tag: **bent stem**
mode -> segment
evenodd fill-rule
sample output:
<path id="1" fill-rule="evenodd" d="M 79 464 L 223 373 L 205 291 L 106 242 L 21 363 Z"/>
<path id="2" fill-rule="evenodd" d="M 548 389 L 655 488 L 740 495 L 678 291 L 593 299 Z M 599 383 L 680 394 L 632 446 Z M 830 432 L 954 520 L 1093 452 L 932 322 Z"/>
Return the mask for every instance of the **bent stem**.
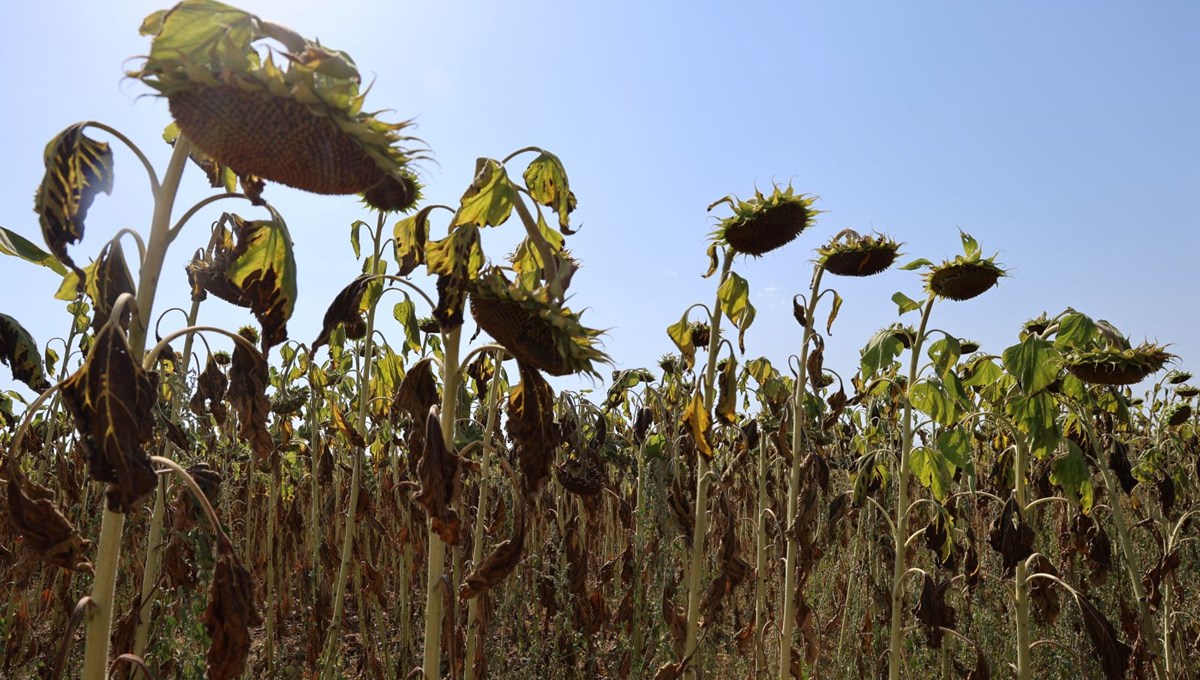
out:
<path id="1" fill-rule="evenodd" d="M 790 473 L 786 514 L 784 528 L 788 536 L 785 563 L 784 605 L 781 626 L 779 680 L 791 680 L 791 638 L 793 633 L 796 603 L 796 584 L 798 579 L 799 541 L 790 530 L 796 519 L 801 483 L 800 451 L 804 441 L 804 399 L 807 395 L 807 368 L 809 347 L 814 333 L 815 308 L 825 267 L 818 265 L 813 273 L 809 307 L 806 311 L 800 358 L 792 398 L 792 432 Z"/>
<path id="2" fill-rule="evenodd" d="M 189 156 L 190 143 L 181 135 L 176 141 L 161 186 L 156 187 L 150 237 L 145 260 L 140 270 L 137 297 L 138 308 L 130 327 L 129 344 L 135 360 L 140 360 L 144 353 L 147 328 L 164 259 L 170 243 L 170 218 L 181 178 Z M 125 514 L 106 508 L 103 512 L 95 565 L 96 569 L 91 596 L 93 604 L 87 626 L 84 661 L 81 677 L 85 680 L 104 680 L 108 669 L 109 645 L 116 577 L 119 564 L 121 536 L 125 519 Z"/>
<path id="3" fill-rule="evenodd" d="M 889 680 L 900 680 L 900 665 L 903 659 L 903 615 L 905 588 L 904 582 L 906 555 L 905 545 L 908 538 L 908 486 L 910 478 L 909 461 L 913 439 L 912 404 L 909 395 L 916 381 L 922 348 L 931 311 L 936 298 L 932 292 L 926 301 L 922 314 L 920 325 L 912 344 L 908 381 L 904 393 L 904 412 L 902 426 L 901 455 L 896 476 L 897 484 L 897 499 L 896 518 L 892 528 L 895 550 L 892 585 L 890 642 L 889 647 Z"/>

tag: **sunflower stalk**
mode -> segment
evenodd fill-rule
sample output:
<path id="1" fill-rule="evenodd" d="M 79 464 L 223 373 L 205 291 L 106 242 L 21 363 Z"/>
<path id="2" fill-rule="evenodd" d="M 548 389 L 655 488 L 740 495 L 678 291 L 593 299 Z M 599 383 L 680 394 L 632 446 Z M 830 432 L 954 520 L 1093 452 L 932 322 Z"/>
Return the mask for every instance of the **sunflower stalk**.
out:
<path id="1" fill-rule="evenodd" d="M 928 321 L 937 295 L 931 292 L 924 306 L 920 324 L 912 343 L 908 380 L 903 396 L 902 436 L 900 458 L 896 475 L 897 496 L 896 517 L 893 527 L 893 544 L 895 548 L 892 583 L 890 636 L 889 641 L 889 680 L 899 680 L 901 675 L 901 665 L 903 661 L 903 620 L 906 566 L 906 546 L 909 536 L 908 528 L 909 512 L 908 487 L 911 477 L 909 461 L 913 443 L 912 403 L 909 394 L 916 381 L 921 360 L 921 351 L 925 338 Z"/>
<path id="2" fill-rule="evenodd" d="M 685 657 L 696 658 L 701 602 L 704 592 L 701 584 L 704 564 L 704 544 L 708 521 L 707 507 L 709 484 L 708 478 L 710 467 L 707 457 L 697 451 L 696 491 L 693 540 L 691 548 L 688 578 L 688 599 L 687 622 L 684 652 Z M 718 295 L 710 312 L 710 346 L 704 378 L 703 404 L 706 412 L 710 413 L 715 399 L 715 384 L 717 360 L 720 347 L 720 327 L 722 316 L 721 301 Z M 722 283 L 730 271 L 735 251 L 726 247 L 717 286 Z"/>
<path id="3" fill-rule="evenodd" d="M 792 394 L 792 432 L 790 473 L 788 491 L 787 513 L 784 526 L 788 536 L 785 563 L 785 581 L 783 593 L 784 602 L 781 629 L 779 680 L 788 680 L 792 677 L 791 668 L 792 636 L 795 622 L 796 590 L 798 576 L 799 540 L 790 530 L 796 518 L 802 481 L 801 451 L 805 441 L 805 416 L 804 403 L 807 396 L 807 369 L 809 349 L 813 337 L 816 314 L 815 309 L 819 299 L 821 281 L 825 270 L 823 265 L 818 265 L 814 269 L 808 307 L 806 311 L 797 376 Z"/>
<path id="4" fill-rule="evenodd" d="M 337 650 L 340 640 L 342 617 L 356 527 L 356 515 L 361 483 L 363 447 L 354 446 L 350 486 L 350 493 L 343 533 L 343 540 L 338 574 L 335 583 L 332 618 L 324 652 L 325 659 L 321 676 L 322 680 L 332 679 L 338 657 Z M 374 329 L 378 298 L 370 301 L 366 316 L 366 330 L 363 338 L 362 363 L 359 372 L 360 390 L 356 426 L 360 433 L 366 434 L 366 419 L 370 397 L 370 380 L 373 366 L 374 338 Z M 370 274 L 379 274 L 382 267 L 383 228 L 385 223 L 385 213 L 380 212 L 372 235 L 373 257 L 371 261 L 374 269 Z"/>
<path id="5" fill-rule="evenodd" d="M 484 558 L 485 514 L 488 510 L 489 490 L 488 476 L 490 471 L 492 443 L 491 439 L 498 413 L 498 397 L 500 381 L 501 351 L 496 351 L 494 356 L 495 368 L 489 387 L 486 408 L 487 418 L 483 434 L 480 470 L 480 485 L 476 511 L 471 563 L 473 568 L 478 568 Z M 482 643 L 483 628 L 476 632 L 478 626 L 480 598 L 476 597 L 469 600 L 466 632 L 467 638 L 465 658 L 464 680 L 474 680 L 475 674 L 474 658 L 477 645 Z"/>
<path id="6" fill-rule="evenodd" d="M 154 207 L 147 253 L 140 270 L 137 292 L 137 310 L 130 327 L 129 345 L 135 361 L 140 361 L 144 353 L 149 321 L 164 259 L 171 240 L 170 228 L 172 211 L 182 175 L 189 157 L 189 142 L 181 135 L 176 141 L 161 184 L 154 193 Z M 81 677 L 85 680 L 104 680 L 107 675 L 111 627 L 117 570 L 119 566 L 121 536 L 126 514 L 104 508 L 102 517 L 91 597 L 93 605 L 87 623 L 84 661 Z"/>

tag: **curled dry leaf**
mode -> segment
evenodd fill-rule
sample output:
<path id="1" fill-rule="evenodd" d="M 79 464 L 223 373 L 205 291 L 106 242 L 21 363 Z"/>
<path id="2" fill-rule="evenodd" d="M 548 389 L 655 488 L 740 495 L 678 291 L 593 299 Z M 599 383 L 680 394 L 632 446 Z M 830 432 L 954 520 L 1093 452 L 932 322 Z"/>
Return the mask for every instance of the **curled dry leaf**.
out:
<path id="1" fill-rule="evenodd" d="M 83 365 L 63 384 L 62 393 L 64 403 L 74 419 L 81 447 L 87 453 L 90 478 L 107 484 L 108 509 L 128 514 L 157 487 L 158 480 L 144 449 L 153 439 L 153 418 L 148 417 L 157 401 L 157 374 L 145 371 L 134 359 L 124 334 L 116 324 L 108 324 L 95 336 L 91 350 Z"/>
<path id="2" fill-rule="evenodd" d="M 91 274 L 80 281 L 93 301 L 93 309 L 92 330 L 97 333 L 108 320 L 118 299 L 123 294 L 135 294 L 135 285 L 124 255 L 124 251 L 119 242 L 111 241 L 103 248 L 94 264 L 88 267 Z M 118 322 L 127 330 L 130 322 L 132 306 L 126 305 Z"/>
<path id="3" fill-rule="evenodd" d="M 370 280 L 368 275 L 361 275 L 339 292 L 325 313 L 321 331 L 312 346 L 313 354 L 320 347 L 327 344 L 333 331 L 340 325 L 344 326 L 346 337 L 350 339 L 361 339 L 366 333 L 366 323 L 361 311 L 361 302 Z"/>
<path id="4" fill-rule="evenodd" d="M 522 477 L 523 491 L 530 494 L 539 490 L 549 474 L 550 463 L 554 451 L 562 441 L 562 432 L 559 424 L 555 422 L 553 410 L 554 395 L 552 389 L 535 367 L 518 360 L 521 382 L 512 389 L 508 400 L 506 430 L 514 445 Z"/>
<path id="5" fill-rule="evenodd" d="M 1004 575 L 1011 575 L 1017 563 L 1033 554 L 1033 530 L 1024 520 L 1017 504 L 1015 495 L 1010 495 L 992 526 L 989 536 L 989 544 L 1001 555 Z"/>
<path id="6" fill-rule="evenodd" d="M 722 527 L 722 547 L 720 555 L 720 572 L 711 584 L 701 603 L 701 609 L 704 613 L 704 625 L 706 626 L 714 622 L 719 616 L 725 596 L 731 596 L 734 589 L 744 581 L 749 571 L 749 565 L 737 555 L 738 547 L 736 532 L 736 514 L 730 505 L 726 493 L 721 493 L 719 504 L 726 521 Z"/>
<path id="7" fill-rule="evenodd" d="M 85 554 L 90 545 L 57 508 L 52 501 L 53 492 L 24 478 L 20 471 L 11 465 L 8 472 L 7 493 L 8 515 L 15 530 L 24 537 L 24 544 L 40 558 L 47 562 L 71 570 L 92 573 L 93 569 Z"/>
<path id="8" fill-rule="evenodd" d="M 271 406 L 265 392 L 269 381 L 268 365 L 263 355 L 238 341 L 233 352 L 227 398 L 238 417 L 239 435 L 249 443 L 256 457 L 261 461 L 268 459 L 274 448 L 274 442 L 267 426 L 267 419 Z M 253 341 L 248 329 L 243 329 L 239 334 Z"/>
<path id="9" fill-rule="evenodd" d="M 925 626 L 929 646 L 934 649 L 940 649 L 944 635 L 943 628 L 954 630 L 956 623 L 956 611 L 946 603 L 945 599 L 947 590 L 952 583 L 949 579 L 938 582 L 928 573 L 924 573 L 922 588 L 914 613 L 915 617 Z"/>
<path id="10" fill-rule="evenodd" d="M 22 381 L 31 389 L 39 392 L 50 386 L 45 374 L 45 369 L 39 347 L 27 330 L 13 318 L 4 314 L 0 314 L 0 362 L 7 364 L 11 369 L 14 379 Z"/>
<path id="11" fill-rule="evenodd" d="M 515 516 L 515 525 L 512 537 L 496 545 L 492 552 L 467 576 L 459 591 L 459 599 L 464 600 L 471 599 L 487 592 L 504 580 L 513 571 L 520 561 L 526 535 L 527 525 L 524 500 L 520 498 L 518 490 L 518 509 Z"/>
<path id="12" fill-rule="evenodd" d="M 206 657 L 206 673 L 209 680 L 234 680 L 244 674 L 251 645 L 250 628 L 262 625 L 262 620 L 254 605 L 254 581 L 248 570 L 231 554 L 227 554 L 216 562 L 209 603 L 202 617 L 207 632 L 212 641 Z"/>
<path id="13" fill-rule="evenodd" d="M 398 409 L 408 414 L 414 422 L 420 423 L 430 410 L 439 400 L 438 388 L 432 369 L 432 359 L 423 359 L 416 363 L 407 371 L 393 400 L 393 409 Z"/>
<path id="14" fill-rule="evenodd" d="M 224 423 L 227 414 L 227 410 L 223 402 L 227 391 L 229 382 L 214 356 L 210 354 L 207 359 L 205 368 L 198 377 L 196 391 L 189 402 L 189 408 L 195 415 L 200 416 L 210 413 L 219 425 Z"/>
<path id="15" fill-rule="evenodd" d="M 1030 599 L 1033 605 L 1034 617 L 1038 622 L 1048 626 L 1053 626 L 1061 610 L 1059 599 L 1052 580 L 1044 578 L 1038 578 L 1029 582 Z M 1039 554 L 1030 562 L 1030 574 L 1046 574 L 1057 577 L 1060 575 L 1048 558 Z"/>
<path id="16" fill-rule="evenodd" d="M 1126 677 L 1132 649 L 1118 637 L 1116 630 L 1104 615 L 1092 603 L 1088 597 L 1076 594 L 1075 599 L 1081 610 L 1085 630 L 1092 643 L 1095 654 L 1108 680 L 1121 680 Z"/>
<path id="17" fill-rule="evenodd" d="M 98 192 L 111 193 L 113 185 L 113 156 L 108 143 L 96 141 L 83 134 L 87 123 L 77 123 L 65 129 L 47 145 L 44 156 L 45 174 L 35 196 L 35 210 L 38 214 L 44 238 L 52 253 L 63 263 L 81 273 L 67 253 L 66 246 L 80 241 L 83 237 L 86 214 Z"/>
<path id="18" fill-rule="evenodd" d="M 462 491 L 461 460 L 457 454 L 446 447 L 437 409 L 430 408 L 426 423 L 426 433 L 423 453 L 417 467 L 417 476 L 421 486 L 416 498 L 432 521 L 432 527 L 444 543 L 458 545 L 460 538 L 461 521 L 453 506 Z"/>

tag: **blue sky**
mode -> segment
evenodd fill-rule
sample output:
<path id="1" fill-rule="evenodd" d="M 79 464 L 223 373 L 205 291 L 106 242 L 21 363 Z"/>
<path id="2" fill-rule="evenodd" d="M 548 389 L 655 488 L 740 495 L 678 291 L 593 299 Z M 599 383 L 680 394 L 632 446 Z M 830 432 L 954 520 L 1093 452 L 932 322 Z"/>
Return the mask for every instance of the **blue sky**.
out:
<path id="1" fill-rule="evenodd" d="M 790 2 L 786 3 L 544 2 L 247 2 L 234 4 L 350 54 L 373 85 L 365 104 L 391 120 L 414 118 L 436 161 L 421 166 L 431 201 L 454 204 L 470 180 L 476 156 L 501 157 L 522 146 L 539 145 L 561 156 L 580 204 L 573 218 L 583 230 L 567 242 L 584 265 L 571 290 L 588 326 L 610 329 L 604 345 L 620 367 L 651 366 L 672 347 L 664 331 L 691 302 L 712 303 L 715 282 L 704 279 L 706 238 L 716 220 L 704 208 L 726 194 L 748 195 L 777 181 L 821 197 L 817 225 L 784 249 L 734 266 L 751 284 L 759 316 L 747 335 L 747 358 L 764 355 L 780 366 L 796 350 L 800 333 L 791 315 L 791 296 L 808 288 L 813 250 L 842 229 L 879 230 L 903 242 L 906 255 L 939 260 L 959 253 L 958 228 L 965 229 L 1013 272 L 998 288 L 973 301 L 938 305 L 931 324 L 998 352 L 1013 342 L 1023 320 L 1070 306 L 1111 322 L 1134 339 L 1171 343 L 1184 368 L 1196 368 L 1200 337 L 1195 305 L 1200 188 L 1200 5 L 1188 2 Z M 135 0 L 109 3 L 50 1 L 13 5 L 0 27 L 0 40 L 7 46 L 6 105 L 0 109 L 0 155 L 7 165 L 0 188 L 0 224 L 41 242 L 31 197 L 41 178 L 43 145 L 68 124 L 94 118 L 125 131 L 163 166 L 168 150 L 158 139 L 169 113 L 140 83 L 122 79 L 150 43 L 136 32 L 144 16 L 168 4 Z M 351 221 L 370 218 L 354 197 L 318 197 L 271 185 L 265 195 L 285 216 L 296 240 L 300 296 L 289 335 L 311 343 L 330 299 L 359 272 L 347 238 Z M 871 332 L 897 319 L 891 295 L 898 290 L 917 298 L 922 284 L 914 272 L 890 271 L 864 281 L 833 280 L 846 302 L 826 347 L 827 363 L 847 374 Z M 41 342 L 65 333 L 69 318 L 53 295 L 55 275 L 7 257 L 0 262 L 1 311 L 19 318 Z M 120 226 L 146 229 L 151 209 L 136 159 L 117 149 L 115 194 L 97 198 L 75 258 L 85 263 Z M 169 255 L 156 310 L 188 303 L 182 264 L 207 239 L 204 225 L 235 205 L 223 202 L 192 224 Z M 252 317 L 216 299 L 202 308 L 201 320 L 235 328 Z M 508 252 L 520 229 L 513 224 L 485 233 L 485 249 L 496 260 Z M 206 194 L 201 173 L 190 169 L 182 206 Z"/>

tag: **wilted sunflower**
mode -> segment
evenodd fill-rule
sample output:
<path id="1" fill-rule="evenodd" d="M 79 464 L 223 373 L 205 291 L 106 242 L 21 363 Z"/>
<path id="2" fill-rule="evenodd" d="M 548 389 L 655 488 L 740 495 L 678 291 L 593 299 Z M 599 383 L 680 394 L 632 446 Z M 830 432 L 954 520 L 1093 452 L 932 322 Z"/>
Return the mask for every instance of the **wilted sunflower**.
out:
<path id="1" fill-rule="evenodd" d="M 756 189 L 755 197 L 747 201 L 740 201 L 732 196 L 728 196 L 710 205 L 709 210 L 721 203 L 727 203 L 733 208 L 734 214 L 720 222 L 712 235 L 714 240 L 726 244 L 737 253 L 760 256 L 787 244 L 811 225 L 815 216 L 821 212 L 812 207 L 817 197 L 794 193 L 790 184 L 785 190 L 775 185 L 772 194 L 767 197 Z"/>
<path id="2" fill-rule="evenodd" d="M 839 233 L 826 245 L 818 249 L 818 264 L 828 272 L 841 276 L 864 277 L 875 275 L 885 270 L 892 265 L 897 256 L 900 244 L 885 235 L 861 235 L 854 231 L 848 229 Z"/>
<path id="3" fill-rule="evenodd" d="M 139 71 L 129 73 L 164 95 L 179 129 L 194 146 L 240 175 L 251 175 L 320 194 L 346 194 L 384 191 L 388 180 L 404 184 L 412 179 L 403 172 L 411 152 L 396 145 L 414 139 L 400 134 L 410 123 L 387 124 L 362 111 L 363 95 L 359 93 L 360 76 L 350 56 L 308 40 L 283 27 L 213 0 L 185 0 L 171 9 L 153 13 L 142 23 L 141 34 L 154 36 L 150 53 Z M 260 55 L 254 44 L 269 37 L 281 45 L 286 68 L 275 64 L 276 49 Z"/>
<path id="4" fill-rule="evenodd" d="M 1138 383 L 1152 373 L 1161 369 L 1174 356 L 1166 352 L 1164 347 L 1150 343 L 1144 343 L 1137 348 L 1104 347 L 1071 351 L 1064 357 L 1064 363 L 1068 371 L 1087 383 L 1109 385 L 1129 385 Z"/>
<path id="5" fill-rule="evenodd" d="M 582 373 L 598 375 L 593 362 L 609 363 L 609 358 L 596 347 L 596 339 L 602 332 L 581 326 L 579 316 L 552 299 L 546 287 L 530 290 L 517 283 L 510 282 L 498 268 L 493 268 L 472 282 L 470 297 L 471 313 L 477 324 L 515 357 L 555 376 Z"/>
<path id="6" fill-rule="evenodd" d="M 943 298 L 959 301 L 971 299 L 980 295 L 996 285 L 1000 277 L 1007 275 L 1005 270 L 995 264 L 995 256 L 983 258 L 977 242 L 969 235 L 960 231 L 964 254 L 931 267 L 924 277 L 927 290 Z"/>
<path id="7" fill-rule="evenodd" d="M 1192 406 L 1188 403 L 1184 402 L 1182 403 L 1177 403 L 1168 408 L 1164 415 L 1164 420 L 1168 426 L 1173 427 L 1179 426 L 1187 422 L 1191 418 L 1192 412 Z"/>

